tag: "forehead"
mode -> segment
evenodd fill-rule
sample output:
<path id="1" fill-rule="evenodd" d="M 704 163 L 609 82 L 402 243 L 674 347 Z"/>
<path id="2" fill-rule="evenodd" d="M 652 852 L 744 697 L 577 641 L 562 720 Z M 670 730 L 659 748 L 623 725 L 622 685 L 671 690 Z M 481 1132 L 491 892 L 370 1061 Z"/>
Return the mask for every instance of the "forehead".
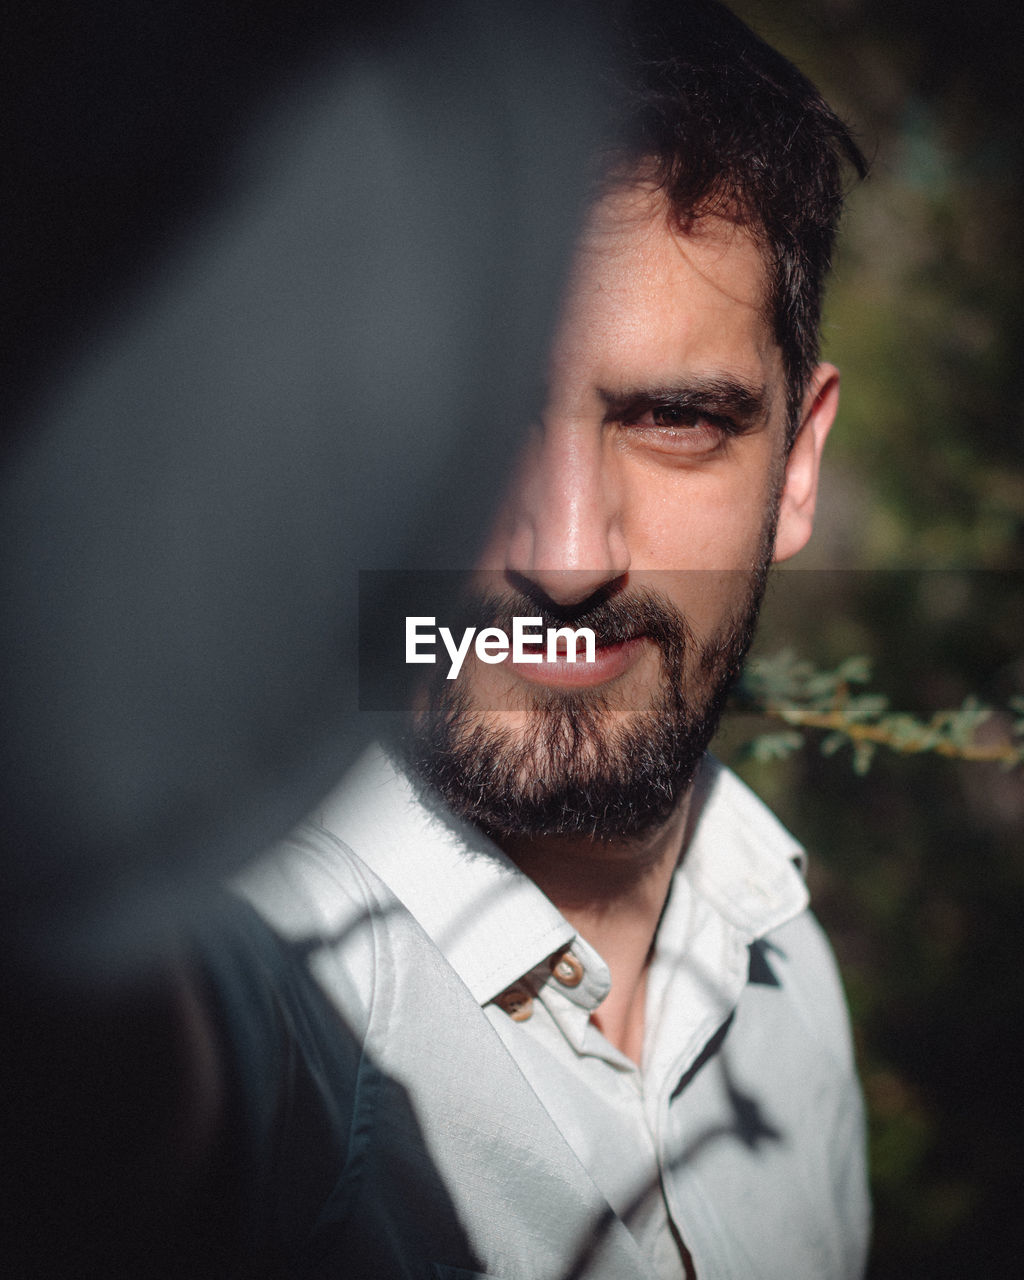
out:
<path id="1" fill-rule="evenodd" d="M 612 192 L 593 206 L 578 243 L 552 358 L 554 382 L 585 377 L 603 386 L 650 385 L 660 380 L 667 384 L 683 375 L 716 372 L 763 385 L 773 395 L 782 385 L 782 360 L 765 315 L 766 278 L 763 255 L 749 232 L 724 218 L 707 216 L 685 232 L 671 224 L 663 196 L 639 185 Z"/>

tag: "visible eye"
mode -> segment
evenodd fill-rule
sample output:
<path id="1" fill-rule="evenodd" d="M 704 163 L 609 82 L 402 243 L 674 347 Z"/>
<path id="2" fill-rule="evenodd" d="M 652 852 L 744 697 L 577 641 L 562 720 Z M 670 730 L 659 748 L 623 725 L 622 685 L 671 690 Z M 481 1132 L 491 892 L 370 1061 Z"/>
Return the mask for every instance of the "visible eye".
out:
<path id="1" fill-rule="evenodd" d="M 663 451 L 683 455 L 701 455 L 716 451 L 733 432 L 730 423 L 718 416 L 705 413 L 695 407 L 668 404 L 651 406 L 641 413 L 622 415 L 619 424 L 630 432 L 642 433 L 643 444 Z"/>
<path id="2" fill-rule="evenodd" d="M 693 429 L 710 423 L 710 419 L 698 411 L 678 406 L 663 406 L 650 409 L 644 417 L 650 417 L 653 426 Z"/>

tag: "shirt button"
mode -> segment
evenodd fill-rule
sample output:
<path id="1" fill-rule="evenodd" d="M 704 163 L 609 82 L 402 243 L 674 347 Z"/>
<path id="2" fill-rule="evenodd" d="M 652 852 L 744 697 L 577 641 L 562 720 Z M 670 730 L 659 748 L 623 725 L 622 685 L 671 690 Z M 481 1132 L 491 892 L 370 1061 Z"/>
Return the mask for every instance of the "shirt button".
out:
<path id="1" fill-rule="evenodd" d="M 553 976 L 563 986 L 573 988 L 579 985 L 583 979 L 584 971 L 581 962 L 568 951 L 552 958 L 550 965 Z"/>
<path id="2" fill-rule="evenodd" d="M 533 997 L 527 988 L 520 984 L 514 984 L 495 998 L 495 1002 L 515 1021 L 520 1022 L 526 1021 L 532 1016 L 533 1008 Z"/>

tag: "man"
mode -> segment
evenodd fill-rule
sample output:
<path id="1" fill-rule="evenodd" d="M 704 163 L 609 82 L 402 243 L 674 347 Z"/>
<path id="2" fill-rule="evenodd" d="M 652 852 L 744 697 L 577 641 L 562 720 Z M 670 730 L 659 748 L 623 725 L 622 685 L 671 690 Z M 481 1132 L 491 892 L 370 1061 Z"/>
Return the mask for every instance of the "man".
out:
<path id="1" fill-rule="evenodd" d="M 769 563 L 795 555 L 810 535 L 821 452 L 837 406 L 838 372 L 816 360 L 820 294 L 840 205 L 840 161 L 862 162 L 846 131 L 800 74 L 715 4 L 637 25 L 625 108 L 630 122 L 584 227 L 551 356 L 548 393 L 470 583 L 470 616 L 508 631 L 516 617 L 595 631 L 595 661 L 537 660 L 486 662 L 471 653 L 456 680 L 429 680 L 417 695 L 403 742 L 372 752 L 290 842 L 242 879 L 257 916 L 243 910 L 205 960 L 236 1065 L 233 1102 L 258 1252 L 294 1275 L 546 1277 L 854 1277 L 863 1271 L 867 1231 L 862 1119 L 843 998 L 828 948 L 807 909 L 800 848 L 750 792 L 703 754 L 750 640 Z"/>
<path id="2" fill-rule="evenodd" d="M 595 630 L 595 662 L 487 663 L 471 655 L 458 681 L 425 683 L 402 742 L 373 752 L 289 841 L 244 876 L 212 928 L 196 923 L 189 978 L 158 979 L 137 999 L 87 1020 L 89 1083 L 120 1056 L 125 1077 L 147 1082 L 134 1124 L 94 1107 L 63 1155 L 59 1197 L 51 1197 L 50 1166 L 27 1198 L 41 1221 L 14 1270 L 39 1275 L 47 1230 L 76 1251 L 64 1273 L 346 1277 L 503 1277 L 507 1280 L 648 1280 L 652 1277 L 854 1277 L 862 1270 L 866 1236 L 862 1120 L 842 996 L 828 949 L 807 910 L 799 847 L 740 783 L 703 754 L 750 637 L 769 561 L 794 554 L 810 534 L 820 453 L 837 403 L 837 373 L 815 357 L 820 291 L 840 205 L 840 157 L 860 163 L 846 132 L 800 75 L 716 5 L 700 2 L 669 18 L 637 20 L 622 114 L 629 123 L 585 226 L 552 353 L 548 395 L 471 581 L 470 612 L 485 626 L 523 616 Z M 30 1065 L 66 1055 L 80 1030 L 72 1011 L 27 1028 Z M 30 1115 L 6 1162 L 22 1178 L 34 1146 L 65 1136 Z"/>

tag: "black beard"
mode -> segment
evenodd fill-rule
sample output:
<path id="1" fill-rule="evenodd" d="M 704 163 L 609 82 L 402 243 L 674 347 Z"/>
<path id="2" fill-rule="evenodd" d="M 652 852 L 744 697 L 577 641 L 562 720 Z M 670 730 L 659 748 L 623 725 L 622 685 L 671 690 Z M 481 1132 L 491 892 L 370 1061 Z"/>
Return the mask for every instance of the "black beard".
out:
<path id="1" fill-rule="evenodd" d="M 482 624 L 510 629 L 512 615 L 542 616 L 542 626 L 592 627 L 601 645 L 643 634 L 657 642 L 663 662 L 659 687 L 648 708 L 613 725 L 602 722 L 609 713 L 609 696 L 591 691 L 548 690 L 533 685 L 528 692 L 532 722 L 527 734 L 489 724 L 460 684 L 438 679 L 427 692 L 424 705 L 413 717 L 403 752 L 416 774 L 439 793 L 457 815 L 483 829 L 500 844 L 504 837 L 583 836 L 602 841 L 640 838 L 664 823 L 689 787 L 697 767 L 716 730 L 728 692 L 738 676 L 755 629 L 768 569 L 767 561 L 748 575 L 747 589 L 738 611 L 712 638 L 698 644 L 684 616 L 665 598 L 649 591 L 603 593 L 572 612 L 548 608 L 527 596 L 506 595 L 474 601 L 473 614 Z"/>

